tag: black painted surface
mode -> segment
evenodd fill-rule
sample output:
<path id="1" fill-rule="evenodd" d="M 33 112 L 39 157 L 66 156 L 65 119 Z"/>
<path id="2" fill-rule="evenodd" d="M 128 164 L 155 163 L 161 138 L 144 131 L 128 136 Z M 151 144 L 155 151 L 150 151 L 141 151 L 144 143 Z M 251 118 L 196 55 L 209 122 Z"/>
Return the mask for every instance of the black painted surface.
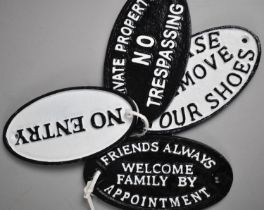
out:
<path id="1" fill-rule="evenodd" d="M 179 85 L 181 79 L 184 74 L 188 58 L 190 43 L 191 29 L 189 12 L 186 0 L 149 0 L 141 1 L 131 0 L 126 3 L 118 17 L 114 26 L 109 41 L 105 61 L 105 72 L 104 79 L 106 87 L 117 90 L 128 95 L 135 100 L 139 107 L 140 112 L 146 116 L 149 121 L 153 121 L 164 111 L 171 101 L 175 94 Z M 138 53 L 143 54 L 150 57 L 142 63 L 135 62 L 134 58 L 140 57 Z M 160 52 L 170 52 L 167 59 L 160 55 Z M 159 97 L 149 97 L 151 92 Z M 139 13 L 135 12 L 138 7 L 142 8 Z M 132 14 L 136 17 L 136 21 L 131 18 Z M 138 38 L 144 36 L 141 43 Z M 121 63 L 121 65 L 114 65 L 114 63 Z M 160 92 L 153 92 L 153 89 Z M 172 19 L 176 20 L 167 22 Z M 142 41 L 144 46 L 142 48 Z M 157 84 L 153 86 L 153 83 Z"/>
<path id="2" fill-rule="evenodd" d="M 94 194 L 106 202 L 123 209 L 188 209 L 202 209 L 213 205 L 225 197 L 231 188 L 233 177 L 232 169 L 228 162 L 221 154 L 209 147 L 195 141 L 178 137 L 173 137 L 157 135 L 147 135 L 140 138 L 128 138 L 127 141 L 118 147 L 103 155 L 98 160 L 90 160 L 86 162 L 84 173 L 84 178 L 85 182 L 90 181 L 97 170 L 100 170 L 102 173 L 98 180 L 94 190 Z M 136 176 L 156 176 L 156 185 L 160 176 L 167 176 L 166 185 L 154 186 L 152 182 L 151 186 L 136 185 L 126 184 L 123 182 L 118 182 L 118 174 L 132 177 Z M 159 174 L 153 173 L 154 164 L 168 165 L 180 168 L 181 164 L 186 170 L 187 165 L 192 165 L 191 170 L 187 170 L 179 171 L 179 173 Z M 142 171 L 124 172 L 123 164 L 143 163 Z M 198 177 L 192 186 L 190 185 L 184 187 L 179 186 L 179 176 L 194 178 Z M 174 206 L 168 201 L 163 205 L 160 199 L 165 198 L 171 198 L 176 199 L 177 196 L 181 206 Z M 135 205 L 131 203 L 133 195 L 138 195 L 141 201 Z M 158 198 L 156 206 L 149 206 L 149 198 Z M 190 194 L 198 194 L 203 199 L 194 201 Z M 183 198 L 186 195 L 190 205 L 185 205 Z M 130 194 L 130 198 L 122 199 L 126 192 Z M 122 192 L 119 195 L 113 196 L 119 188 Z M 168 147 L 171 148 L 172 153 L 169 153 L 168 150 L 163 150 Z M 199 190 L 206 188 L 206 194 Z M 113 190 L 105 190 L 114 185 Z M 135 147 L 141 148 L 141 152 L 135 149 Z M 144 164 L 149 164 L 147 171 Z M 179 146 L 175 150 L 175 145 Z M 136 196 L 133 201 L 137 201 Z M 182 151 L 190 151 L 185 153 Z M 145 183 L 148 183 L 146 178 Z"/>

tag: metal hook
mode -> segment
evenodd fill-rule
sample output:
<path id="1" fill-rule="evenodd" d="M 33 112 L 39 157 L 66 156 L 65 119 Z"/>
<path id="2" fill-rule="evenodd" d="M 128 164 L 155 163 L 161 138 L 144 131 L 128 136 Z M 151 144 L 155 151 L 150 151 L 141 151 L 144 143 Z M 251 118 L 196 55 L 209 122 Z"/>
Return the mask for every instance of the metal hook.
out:
<path id="1" fill-rule="evenodd" d="M 148 119 L 142 114 L 139 113 L 132 110 L 126 110 L 126 113 L 125 113 L 128 118 L 133 118 L 135 116 L 139 118 L 143 121 L 144 125 L 144 126 L 141 133 L 138 133 L 131 136 L 139 137 L 144 136 L 148 131 L 150 126 L 149 123 Z"/>

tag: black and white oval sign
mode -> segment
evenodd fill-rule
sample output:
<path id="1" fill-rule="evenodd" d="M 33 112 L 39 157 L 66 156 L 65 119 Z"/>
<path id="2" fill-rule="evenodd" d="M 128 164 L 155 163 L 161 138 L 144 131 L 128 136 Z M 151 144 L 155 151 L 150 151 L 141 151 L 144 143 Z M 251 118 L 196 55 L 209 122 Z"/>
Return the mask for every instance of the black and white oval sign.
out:
<path id="1" fill-rule="evenodd" d="M 138 104 L 140 112 L 146 116 L 150 122 L 159 116 L 166 108 L 172 100 L 179 85 L 181 79 L 184 74 L 187 62 L 191 36 L 189 11 L 186 0 L 130 0 L 127 1 L 115 23 L 108 45 L 105 61 L 105 86 L 128 95 Z"/>
<path id="2" fill-rule="evenodd" d="M 170 105 L 167 109 L 158 119 L 153 122 L 151 132 L 168 133 L 174 133 L 188 128 L 203 121 L 213 115 L 217 113 L 234 99 L 243 89 L 248 83 L 253 76 L 258 66 L 260 58 L 261 50 L 259 39 L 254 34 L 243 28 L 232 26 L 226 26 L 212 29 L 199 33 L 193 36 L 191 42 L 190 58 L 187 66 L 187 70 L 183 78 L 178 92 Z"/>
<path id="3" fill-rule="evenodd" d="M 125 114 L 126 110 L 137 110 L 133 101 L 123 95 L 102 89 L 90 87 L 82 87 L 80 88 L 73 88 L 56 91 L 40 97 L 30 102 L 19 109 L 9 120 L 4 131 L 4 138 L 5 144 L 10 151 L 23 159 L 35 162 L 47 164 L 54 164 L 74 161 L 86 157 L 93 156 L 99 152 L 105 150 L 114 145 L 132 132 L 133 126 L 135 123 L 135 119 L 127 118 Z"/>
<path id="4" fill-rule="evenodd" d="M 87 161 L 85 166 L 84 177 L 86 183 L 91 180 L 97 170 L 101 172 L 94 190 L 94 194 L 109 203 L 123 209 L 136 209 L 141 210 L 146 209 L 154 209 L 158 210 L 162 209 L 179 210 L 184 209 L 188 210 L 193 209 L 201 209 L 212 205 L 218 202 L 225 197 L 231 188 L 233 177 L 232 170 L 226 159 L 216 151 L 200 143 L 190 140 L 177 137 L 147 135 L 139 139 L 137 138 L 128 138 L 126 142 L 105 154 L 96 160 Z"/>

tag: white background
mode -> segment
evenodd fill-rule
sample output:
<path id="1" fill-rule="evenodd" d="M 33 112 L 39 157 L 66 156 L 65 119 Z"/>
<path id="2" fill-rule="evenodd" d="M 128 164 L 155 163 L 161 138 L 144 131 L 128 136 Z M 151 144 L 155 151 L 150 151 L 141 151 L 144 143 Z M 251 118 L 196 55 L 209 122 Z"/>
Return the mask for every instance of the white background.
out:
<path id="1" fill-rule="evenodd" d="M 0 127 L 3 128 L 10 115 L 22 105 L 35 97 L 54 90 L 73 86 L 92 85 L 101 86 L 103 79 L 103 68 L 104 58 L 107 42 L 114 22 L 125 1 L 121 0 L 13 0 L 0 0 Z M 208 121 L 179 135 L 197 140 L 207 144 L 219 151 L 230 161 L 234 171 L 234 184 L 228 196 L 222 201 L 210 209 L 216 210 L 262 210 L 264 205 L 264 178 L 263 152 L 264 146 L 264 122 L 263 113 L 264 101 L 263 97 L 264 83 L 263 58 L 258 70 L 252 81 L 240 96 L 226 109 Z M 88 208 L 83 198 L 82 189 L 84 185 L 82 177 L 83 163 L 79 163 L 58 167 L 42 166 L 36 165 L 19 160 L 8 152 L 2 143 L 0 149 L 0 210 L 84 210 Z M 264 17 L 264 0 L 188 0 L 192 19 L 192 29 L 194 33 L 213 27 L 224 25 L 239 25 L 247 28 L 256 33 L 262 41 L 264 37 L 264 29 L 263 25 Z M 110 209 L 116 209 L 95 198 L 95 205 L 97 210 Z"/>

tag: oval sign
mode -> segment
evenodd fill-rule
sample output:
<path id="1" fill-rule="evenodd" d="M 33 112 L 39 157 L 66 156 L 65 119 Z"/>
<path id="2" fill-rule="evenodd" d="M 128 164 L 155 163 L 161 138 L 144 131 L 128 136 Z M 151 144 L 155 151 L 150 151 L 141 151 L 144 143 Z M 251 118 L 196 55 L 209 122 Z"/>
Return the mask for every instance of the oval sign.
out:
<path id="1" fill-rule="evenodd" d="M 201 209 L 212 205 L 218 202 L 225 197 L 231 188 L 233 177 L 232 169 L 226 159 L 216 151 L 203 144 L 190 140 L 178 137 L 146 135 L 140 138 L 128 138 L 126 142 L 101 156 L 96 160 L 87 161 L 85 166 L 84 177 L 86 183 L 92 179 L 97 170 L 101 172 L 93 193 L 100 198 L 109 203 L 123 209 L 136 209 L 140 210 L 147 209 L 166 209 L 177 210 L 184 209 L 188 210 L 193 209 Z"/>
<path id="2" fill-rule="evenodd" d="M 184 74 L 187 62 L 191 35 L 189 10 L 187 5 L 186 0 L 131 0 L 126 2 L 114 25 L 108 45 L 105 61 L 105 73 L 104 78 L 106 87 L 128 95 L 136 102 L 139 107 L 140 112 L 147 117 L 150 122 L 159 116 L 166 108 L 172 100 L 179 85 L 181 79 Z"/>
<path id="3" fill-rule="evenodd" d="M 39 163 L 48 164 L 55 164 L 69 162 L 81 159 L 85 157 L 91 157 L 100 152 L 107 150 L 110 146 L 114 146 L 126 136 L 131 133 L 136 119 L 127 118 L 125 114 L 126 110 L 137 110 L 134 102 L 127 97 L 117 93 L 94 87 L 81 87 L 79 88 L 73 88 L 65 89 L 46 94 L 28 103 L 19 109 L 9 120 L 5 127 L 4 134 L 4 142 L 8 149 L 14 154 L 23 159 Z"/>
<path id="4" fill-rule="evenodd" d="M 175 133 L 186 129 L 203 121 L 217 113 L 232 101 L 245 87 L 253 76 L 258 66 L 260 60 L 261 50 L 259 39 L 251 32 L 242 28 L 234 26 L 224 26 L 226 27 L 213 28 L 197 34 L 192 37 L 191 43 L 190 58 L 187 66 L 187 70 L 183 78 L 178 92 L 170 105 L 167 109 L 158 119 L 154 121 L 150 131 L 158 133 Z"/>

